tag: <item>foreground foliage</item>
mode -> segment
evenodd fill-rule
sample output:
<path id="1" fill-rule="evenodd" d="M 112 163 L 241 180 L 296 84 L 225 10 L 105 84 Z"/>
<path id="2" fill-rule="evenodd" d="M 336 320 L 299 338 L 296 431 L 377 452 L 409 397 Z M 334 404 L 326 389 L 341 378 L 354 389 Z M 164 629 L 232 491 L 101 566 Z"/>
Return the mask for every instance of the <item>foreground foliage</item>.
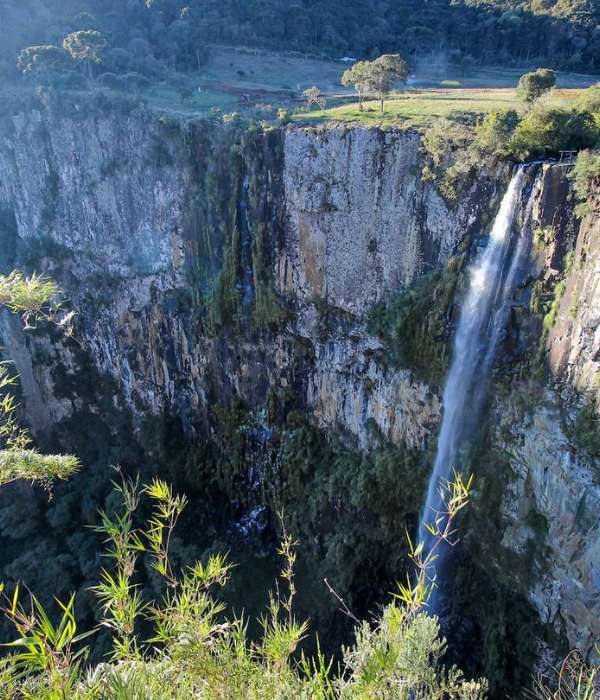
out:
<path id="1" fill-rule="evenodd" d="M 113 566 L 104 568 L 96 592 L 102 611 L 102 624 L 114 634 L 110 662 L 87 669 L 83 663 L 88 651 L 84 641 L 93 631 L 78 632 L 72 596 L 66 603 L 57 601 L 61 613 L 56 625 L 34 596 L 30 607 L 21 602 L 19 588 L 7 599 L 3 611 L 18 631 L 18 637 L 8 648 L 13 652 L 0 667 L 5 697 L 24 697 L 40 699 L 151 698 L 391 698 L 403 699 L 483 698 L 487 689 L 484 681 L 468 682 L 456 667 L 446 668 L 442 661 L 447 647 L 437 619 L 427 615 L 427 597 L 434 582 L 429 574 L 435 551 L 424 557 L 421 545 L 411 551 L 417 567 L 417 578 L 400 587 L 393 599 L 371 623 L 356 620 L 355 643 L 344 649 L 339 669 L 319 651 L 309 658 L 300 648 L 308 632 L 308 622 L 298 620 L 294 613 L 296 544 L 283 527 L 280 550 L 283 567 L 261 622 L 260 638 L 250 639 L 245 618 L 227 614 L 216 592 L 227 582 L 232 566 L 223 555 L 215 554 L 176 573 L 170 561 L 169 548 L 176 523 L 186 505 L 186 499 L 175 495 L 169 485 L 158 479 L 141 489 L 137 481 L 125 480 L 115 486 L 121 498 L 121 507 L 114 513 L 102 513 L 99 531 L 104 534 Z M 454 535 L 453 519 L 468 502 L 470 485 L 458 477 L 448 488 L 447 509 L 430 528 L 437 540 L 450 542 Z M 164 594 L 160 601 L 143 600 L 135 579 L 137 562 L 143 552 L 150 560 L 152 569 L 163 579 Z M 134 514 L 144 496 L 152 502 L 154 508 L 145 528 L 134 527 Z M 141 630 L 154 630 L 146 639 Z"/>
<path id="2" fill-rule="evenodd" d="M 17 378 L 10 372 L 10 363 L 2 362 L 0 366 L 0 485 L 19 479 L 38 480 L 47 480 L 53 478 L 65 479 L 78 469 L 79 461 L 75 457 L 68 455 L 42 455 L 33 446 L 27 431 L 20 426 L 16 418 L 18 406 L 14 393 Z M 70 333 L 72 316 L 70 313 L 60 315 L 62 306 L 57 301 L 58 289 L 53 281 L 38 275 L 27 277 L 18 272 L 14 272 L 7 276 L 0 274 L 0 306 L 15 314 L 19 315 L 26 329 L 35 327 L 40 321 L 57 323 Z"/>

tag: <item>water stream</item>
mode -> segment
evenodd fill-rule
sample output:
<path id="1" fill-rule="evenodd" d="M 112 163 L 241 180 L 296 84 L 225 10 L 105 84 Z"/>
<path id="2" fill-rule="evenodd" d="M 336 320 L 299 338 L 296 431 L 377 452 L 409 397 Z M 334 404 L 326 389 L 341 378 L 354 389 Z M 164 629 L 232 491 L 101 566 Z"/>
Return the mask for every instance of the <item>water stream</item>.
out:
<path id="1" fill-rule="evenodd" d="M 524 191 L 528 181 L 527 166 L 520 166 L 515 172 L 505 194 L 493 225 L 487 245 L 470 265 L 468 289 L 461 307 L 460 317 L 454 340 L 452 358 L 443 395 L 443 415 L 437 442 L 437 451 L 419 526 L 418 541 L 424 543 L 424 556 L 431 550 L 435 540 L 425 527 L 426 523 L 432 523 L 444 509 L 439 488 L 452 478 L 453 470 L 461 470 L 461 454 L 466 440 L 472 433 L 485 397 L 487 382 L 498 344 L 505 330 L 511 302 L 520 266 L 529 247 L 531 211 L 535 195 L 534 186 L 525 208 L 519 233 L 513 235 Z M 447 546 L 439 546 L 436 551 L 436 558 L 428 575 L 435 575 L 436 586 L 429 602 L 429 612 L 436 613 L 443 583 L 442 572 Z M 444 528 L 443 516 L 439 527 Z"/>

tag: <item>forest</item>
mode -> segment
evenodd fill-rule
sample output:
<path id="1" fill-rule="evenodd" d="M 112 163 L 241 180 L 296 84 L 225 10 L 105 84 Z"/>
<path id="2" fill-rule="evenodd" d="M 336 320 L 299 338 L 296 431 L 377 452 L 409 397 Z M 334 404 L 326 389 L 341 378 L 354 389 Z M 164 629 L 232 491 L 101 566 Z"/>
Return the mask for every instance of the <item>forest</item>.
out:
<path id="1" fill-rule="evenodd" d="M 104 69 L 118 73 L 135 71 L 149 78 L 155 77 L 165 65 L 178 71 L 196 71 L 214 44 L 221 43 L 289 50 L 334 57 L 368 58 L 401 50 L 409 58 L 442 54 L 466 70 L 482 62 L 491 65 L 519 65 L 540 62 L 550 67 L 586 72 L 600 71 L 600 7 L 595 0 L 364 0 L 350 3 L 337 0 L 301 0 L 291 3 L 280 0 L 188 0 L 24 0 L 18 3 L 2 0 L 0 4 L 0 18 L 6 38 L 0 47 L 0 69 L 8 75 L 16 75 L 16 54 L 29 45 L 59 45 L 66 34 L 81 30 L 96 30 L 106 36 L 108 43 Z"/>

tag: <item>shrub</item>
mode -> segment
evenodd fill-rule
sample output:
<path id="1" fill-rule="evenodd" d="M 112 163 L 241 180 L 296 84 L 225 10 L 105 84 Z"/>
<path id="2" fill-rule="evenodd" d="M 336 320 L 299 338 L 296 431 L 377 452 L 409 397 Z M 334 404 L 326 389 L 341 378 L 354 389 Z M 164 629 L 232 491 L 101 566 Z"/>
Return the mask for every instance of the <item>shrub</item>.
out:
<path id="1" fill-rule="evenodd" d="M 382 337 L 387 343 L 390 353 L 390 359 L 402 367 L 411 367 L 418 377 L 430 383 L 441 383 L 447 368 L 448 350 L 446 329 L 450 307 L 456 290 L 463 258 L 455 257 L 450 260 L 446 269 L 429 273 L 420 278 L 411 286 L 400 291 L 386 303 L 377 304 L 371 311 L 368 327 L 369 331 Z"/>
<path id="2" fill-rule="evenodd" d="M 99 84 L 109 89 L 116 90 L 124 90 L 126 86 L 125 80 L 120 76 L 111 72 L 107 72 L 100 75 L 98 79 Z"/>
<path id="3" fill-rule="evenodd" d="M 58 89 L 69 90 L 85 90 L 87 87 L 87 83 L 85 78 L 82 74 L 75 72 L 65 72 L 67 73 L 56 74 L 52 81 L 52 85 Z"/>
<path id="4" fill-rule="evenodd" d="M 573 187 L 577 197 L 580 202 L 576 209 L 576 213 L 580 216 L 582 216 L 590 211 L 589 199 L 595 185 L 600 184 L 600 151 L 596 151 L 584 150 L 579 153 L 574 167 L 569 176 L 573 181 Z"/>
<path id="5" fill-rule="evenodd" d="M 59 623 L 53 624 L 40 602 L 32 596 L 31 610 L 21 604 L 19 587 L 7 601 L 2 611 L 15 628 L 19 637 L 10 645 L 13 653 L 0 668 L 0 677 L 6 697 L 65 698 L 153 698 L 157 700 L 193 698 L 314 698 L 329 699 L 396 698 L 400 700 L 450 697 L 477 700 L 486 696 L 487 684 L 483 681 L 467 682 L 457 667 L 444 667 L 445 644 L 438 620 L 423 612 L 432 585 L 429 567 L 435 558 L 435 544 L 426 555 L 421 547 L 411 548 L 417 571 L 416 581 L 398 585 L 398 592 L 371 624 L 357 621 L 355 642 L 343 650 L 343 664 L 339 674 L 333 676 L 333 662 L 326 659 L 319 649 L 309 658 L 297 649 L 308 632 L 308 623 L 297 619 L 294 612 L 296 594 L 295 571 L 297 543 L 288 535 L 283 524 L 279 551 L 283 561 L 280 576 L 260 622 L 261 633 L 252 642 L 248 636 L 246 619 L 225 613 L 226 609 L 214 592 L 226 584 L 232 567 L 223 555 L 214 554 L 179 571 L 170 560 L 174 529 L 188 501 L 174 494 L 169 485 L 157 479 L 140 491 L 138 481 L 125 480 L 116 488 L 121 497 L 121 507 L 101 514 L 101 524 L 97 529 L 107 541 L 109 565 L 102 569 L 100 583 L 92 589 L 99 600 L 103 627 L 112 632 L 111 662 L 84 670 L 80 661 L 88 650 L 81 643 L 94 632 L 78 633 L 73 596 L 60 606 Z M 448 487 L 443 516 L 430 528 L 436 543 L 453 539 L 455 517 L 469 501 L 472 479 L 464 481 L 458 476 Z M 134 578 L 139 558 L 143 554 L 163 588 L 162 599 L 146 602 Z M 143 495 L 154 504 L 145 529 L 137 529 L 133 518 Z M 154 630 L 151 638 L 141 642 L 139 632 Z"/>
<path id="6" fill-rule="evenodd" d="M 517 88 L 517 96 L 527 103 L 532 103 L 553 88 L 556 83 L 556 77 L 554 71 L 546 68 L 542 68 L 524 75 L 520 79 Z"/>
<path id="7" fill-rule="evenodd" d="M 600 113 L 600 82 L 599 82 L 585 90 L 578 99 L 576 103 L 577 108 L 581 111 L 587 111 L 593 113 Z"/>
<path id="8" fill-rule="evenodd" d="M 241 123 L 241 115 L 237 112 L 233 112 L 231 113 L 227 113 L 223 114 L 222 118 L 224 124 L 237 125 Z"/>
<path id="9" fill-rule="evenodd" d="M 17 379 L 8 371 L 8 363 L 2 362 L 0 366 L 0 463 L 0 486 L 18 479 L 39 480 L 46 480 L 50 478 L 66 478 L 79 468 L 79 461 L 74 456 L 52 455 L 43 455 L 33 448 L 31 439 L 27 431 L 21 428 L 16 418 L 17 406 L 13 391 Z M 26 278 L 22 273 L 13 272 L 9 275 L 0 275 L 0 307 L 21 317 L 24 329 L 35 329 L 38 323 L 47 322 L 56 323 L 70 334 L 72 330 L 72 313 L 62 314 L 58 288 L 52 280 L 35 274 Z M 0 582 L 0 593 L 3 586 Z"/>
<path id="10" fill-rule="evenodd" d="M 476 129 L 476 144 L 485 151 L 499 157 L 505 156 L 509 151 L 509 144 L 515 130 L 519 123 L 519 118 L 518 113 L 514 110 L 501 110 L 489 112 Z"/>
<path id="11" fill-rule="evenodd" d="M 423 178 L 434 182 L 440 193 L 451 207 L 458 203 L 460 193 L 472 183 L 473 177 L 481 163 L 481 155 L 474 141 L 474 130 L 466 124 L 458 124 L 448 120 L 439 120 L 423 135 L 422 148 L 429 158 L 429 163 L 424 167 L 422 172 Z"/>
<path id="12" fill-rule="evenodd" d="M 523 119 L 516 129 L 510 145 L 511 155 L 520 160 L 525 160 L 537 157 L 543 157 L 556 154 L 563 150 L 577 150 L 593 147 L 597 141 L 599 133 L 593 117 L 589 112 L 544 107 L 540 106 L 531 110 Z"/>
<path id="13" fill-rule="evenodd" d="M 598 402 L 593 398 L 587 401 L 579 411 L 573 423 L 568 429 L 568 435 L 578 447 L 584 450 L 595 460 L 600 459 L 600 416 Z"/>
<path id="14" fill-rule="evenodd" d="M 279 122 L 282 126 L 286 125 L 292 122 L 293 118 L 293 113 L 288 109 L 283 108 L 279 108 L 277 112 L 277 118 Z"/>
<path id="15" fill-rule="evenodd" d="M 136 91 L 142 91 L 146 89 L 150 86 L 150 80 L 145 76 L 139 73 L 135 72 L 131 72 L 124 75 L 128 89 Z"/>

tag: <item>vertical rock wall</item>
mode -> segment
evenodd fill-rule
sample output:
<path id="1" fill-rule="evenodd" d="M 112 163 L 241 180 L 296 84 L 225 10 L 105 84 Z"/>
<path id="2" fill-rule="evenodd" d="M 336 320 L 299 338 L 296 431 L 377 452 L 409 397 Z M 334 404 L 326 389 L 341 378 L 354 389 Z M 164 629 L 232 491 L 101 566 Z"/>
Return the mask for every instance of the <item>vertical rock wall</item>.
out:
<path id="1" fill-rule="evenodd" d="M 421 180 L 420 137 L 414 132 L 357 128 L 289 128 L 266 133 L 245 133 L 203 122 L 180 124 L 139 109 L 122 114 L 87 115 L 81 106 L 71 113 L 33 112 L 14 118 L 0 144 L 0 257 L 4 271 L 16 267 L 47 272 L 56 278 L 78 314 L 75 342 L 40 330 L 26 334 L 4 314 L 1 327 L 3 346 L 21 374 L 26 417 L 39 437 L 50 437 L 70 449 L 69 425 L 80 424 L 83 413 L 106 427 L 108 444 L 128 430 L 143 452 L 153 449 L 148 426 L 168 416 L 188 438 L 207 445 L 219 429 L 223 409 L 239 401 L 254 417 L 253 441 L 267 445 L 291 408 L 355 448 L 370 449 L 374 427 L 380 439 L 423 453 L 432 447 L 440 412 L 439 387 L 419 379 L 411 366 L 399 366 L 383 339 L 367 331 L 371 311 L 432 271 L 444 269 L 452 254 L 473 249 L 493 215 L 506 181 L 504 169 L 482 173 L 467 187 L 456 210 L 448 207 L 432 185 Z M 574 247 L 574 259 L 555 323 L 547 336 L 550 370 L 547 385 L 531 410 L 524 411 L 514 395 L 492 394 L 493 444 L 507 458 L 512 474 L 502 494 L 498 545 L 528 560 L 533 539 L 544 551 L 534 580 L 515 580 L 544 620 L 575 643 L 588 648 L 596 630 L 599 585 L 597 507 L 600 501 L 593 460 L 568 438 L 563 417 L 577 404 L 573 391 L 590 391 L 598 375 L 598 294 L 597 217 L 589 216 L 581 230 L 573 217 L 564 171 L 549 165 L 535 213 L 536 229 L 554 229 L 555 242 L 536 253 L 531 273 L 550 288 L 560 277 L 565 254 Z M 514 310 L 509 343 L 528 345 L 522 338 L 541 331 Z M 99 445 L 98 452 L 117 462 L 124 456 Z M 248 468 L 248 482 L 256 482 L 256 473 Z"/>

